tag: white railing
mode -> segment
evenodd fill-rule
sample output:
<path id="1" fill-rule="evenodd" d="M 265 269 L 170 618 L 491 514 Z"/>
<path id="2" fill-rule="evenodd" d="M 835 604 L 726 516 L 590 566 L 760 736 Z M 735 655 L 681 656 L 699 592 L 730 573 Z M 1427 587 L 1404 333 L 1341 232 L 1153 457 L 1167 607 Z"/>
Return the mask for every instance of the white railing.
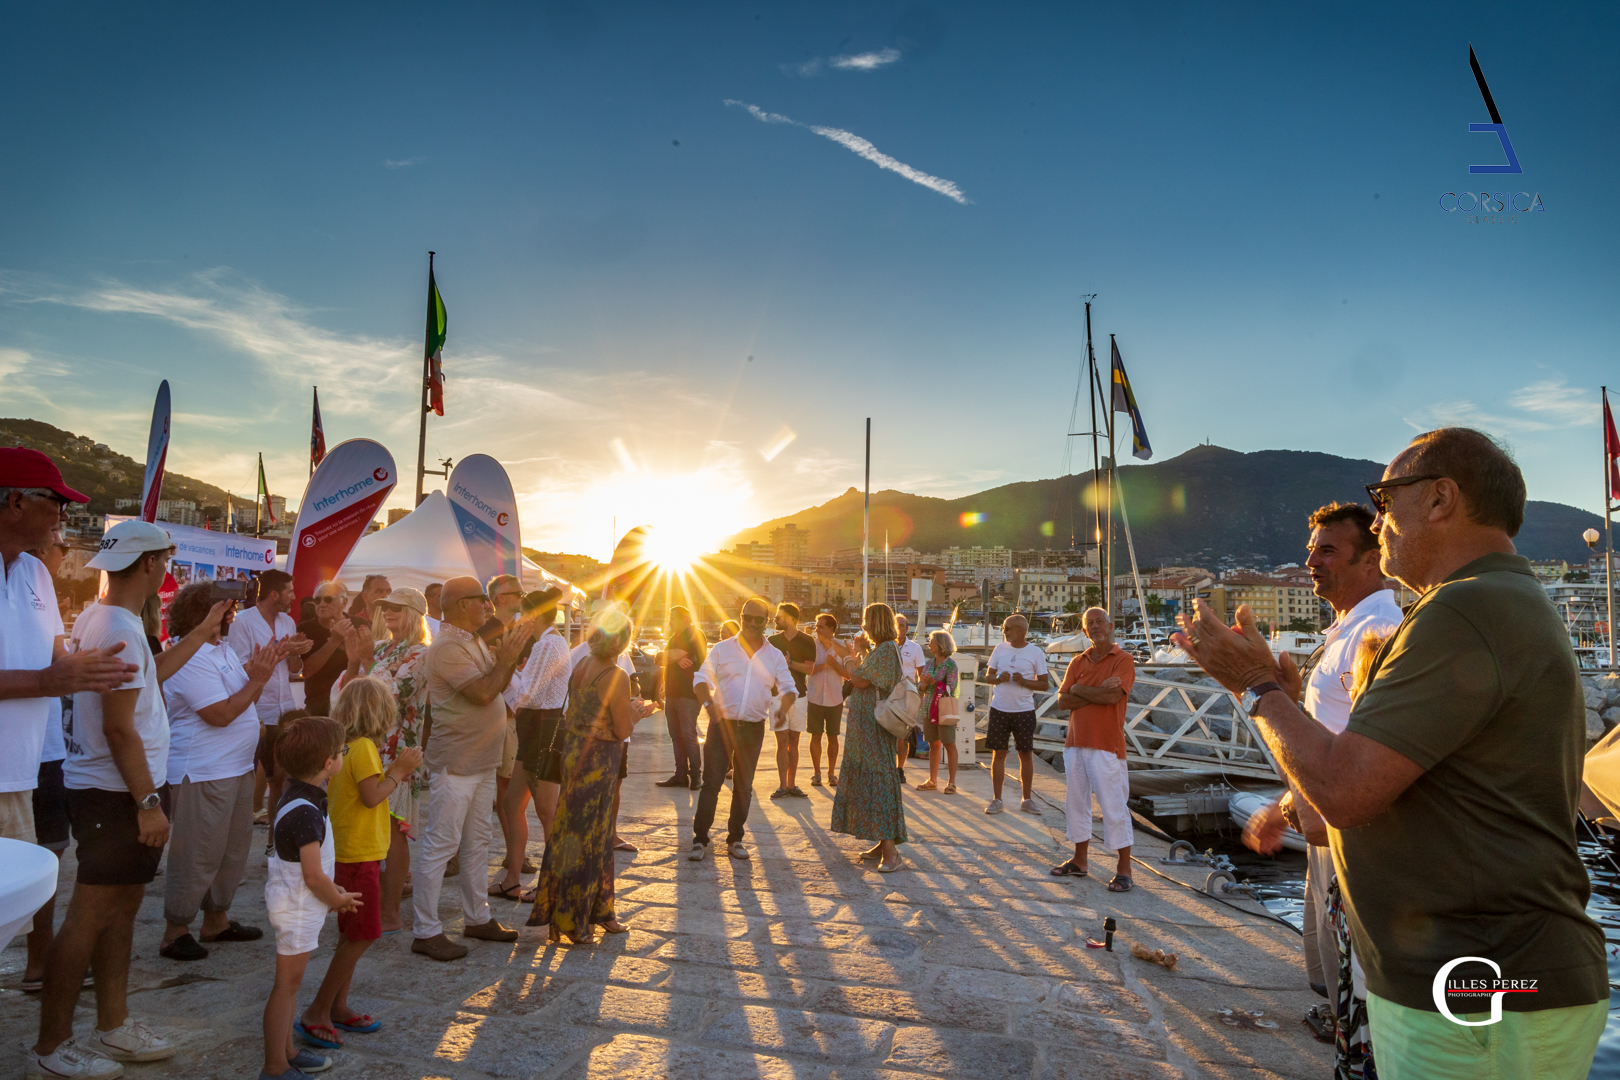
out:
<path id="1" fill-rule="evenodd" d="M 1125 727 L 1128 762 L 1205 772 L 1217 772 L 1282 782 L 1282 775 L 1252 719 L 1235 696 L 1223 688 L 1191 684 L 1144 673 L 1137 676 L 1133 693 L 1152 692 L 1148 701 L 1128 703 Z M 1067 725 L 1067 716 L 1054 708 L 1058 697 L 1052 692 L 1036 705 L 1038 721 Z M 1060 748 L 1061 742 L 1037 736 L 1037 742 L 1052 744 L 1041 749 Z"/>

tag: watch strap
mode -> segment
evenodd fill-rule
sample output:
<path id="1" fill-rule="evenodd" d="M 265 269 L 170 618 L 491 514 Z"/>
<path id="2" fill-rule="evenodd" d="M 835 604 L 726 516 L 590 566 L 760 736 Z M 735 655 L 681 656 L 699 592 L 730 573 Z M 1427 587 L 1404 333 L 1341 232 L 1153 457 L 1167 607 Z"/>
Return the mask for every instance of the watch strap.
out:
<path id="1" fill-rule="evenodd" d="M 1267 681 L 1252 686 L 1248 688 L 1248 692 L 1253 695 L 1256 701 L 1267 693 L 1274 691 L 1284 692 L 1284 688 L 1276 681 Z"/>

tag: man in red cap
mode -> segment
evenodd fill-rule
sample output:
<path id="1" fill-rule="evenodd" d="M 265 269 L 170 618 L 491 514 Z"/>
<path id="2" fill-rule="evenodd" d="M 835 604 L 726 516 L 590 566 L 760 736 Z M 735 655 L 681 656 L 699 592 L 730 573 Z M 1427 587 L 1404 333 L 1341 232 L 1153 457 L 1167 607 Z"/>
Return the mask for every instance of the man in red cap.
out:
<path id="1" fill-rule="evenodd" d="M 0 448 L 0 617 L 0 736 L 8 750 L 0 759 L 0 837 L 35 843 L 32 797 L 52 699 L 78 692 L 111 692 L 129 680 L 138 668 L 118 655 L 117 647 L 68 654 L 63 643 L 63 626 L 49 571 L 28 551 L 56 544 L 69 503 L 88 503 L 88 497 L 67 486 L 52 459 L 30 448 Z"/>

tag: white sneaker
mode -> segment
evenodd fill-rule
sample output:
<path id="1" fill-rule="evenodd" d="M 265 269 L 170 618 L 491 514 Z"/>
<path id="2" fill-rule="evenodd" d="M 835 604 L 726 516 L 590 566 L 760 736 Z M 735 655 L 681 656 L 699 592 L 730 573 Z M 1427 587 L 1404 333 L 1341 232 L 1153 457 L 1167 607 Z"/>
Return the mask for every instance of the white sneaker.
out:
<path id="1" fill-rule="evenodd" d="M 1024 812 L 1032 814 L 1039 814 L 1040 810 L 1035 801 L 1031 798 L 1027 798 L 1022 800 L 1020 809 Z"/>
<path id="2" fill-rule="evenodd" d="M 697 862 L 703 861 L 711 849 L 712 844 L 706 844 L 695 840 L 692 844 L 688 857 L 690 861 Z"/>
<path id="3" fill-rule="evenodd" d="M 104 1032 L 98 1029 L 92 1032 L 91 1049 L 115 1061 L 132 1062 L 148 1062 L 162 1060 L 173 1057 L 177 1049 L 141 1022 L 126 1018 L 126 1022 L 116 1029 Z"/>
<path id="4" fill-rule="evenodd" d="M 991 800 L 984 810 L 984 814 L 991 815 L 1003 813 L 1004 805 L 1001 799 L 997 798 Z"/>
<path id="5" fill-rule="evenodd" d="M 76 1044 L 72 1038 L 64 1041 L 50 1054 L 40 1055 L 30 1050 L 26 1052 L 25 1075 L 27 1080 L 115 1080 L 124 1074 L 124 1066 Z"/>
<path id="6" fill-rule="evenodd" d="M 748 861 L 751 857 L 745 846 L 740 842 L 736 842 L 728 845 L 728 852 L 731 858 L 744 861 Z"/>

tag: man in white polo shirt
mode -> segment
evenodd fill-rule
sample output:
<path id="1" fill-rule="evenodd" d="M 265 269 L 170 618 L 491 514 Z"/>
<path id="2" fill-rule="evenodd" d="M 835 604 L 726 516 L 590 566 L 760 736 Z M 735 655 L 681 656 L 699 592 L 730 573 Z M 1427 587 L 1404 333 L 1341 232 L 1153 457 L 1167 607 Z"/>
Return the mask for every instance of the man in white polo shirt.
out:
<path id="1" fill-rule="evenodd" d="M 986 746 L 992 753 L 992 776 L 993 798 L 984 810 L 985 814 L 1000 814 L 1004 808 L 1002 797 L 1009 738 L 1018 752 L 1022 792 L 1021 810 L 1036 815 L 1040 812 L 1033 799 L 1034 768 L 1033 740 L 1036 728 L 1034 693 L 1049 689 L 1049 676 L 1044 650 L 1027 642 L 1028 624 L 1024 616 L 1014 614 L 1003 622 L 1004 641 L 996 646 L 988 662 L 986 682 L 992 686 Z"/>
<path id="2" fill-rule="evenodd" d="M 896 613 L 895 617 L 902 677 L 916 685 L 920 673 L 927 661 L 924 649 L 919 642 L 911 639 L 908 619 L 904 615 Z M 898 763 L 901 783 L 905 784 L 904 765 L 912 753 L 916 732 L 914 728 L 898 738 Z"/>
<path id="3" fill-rule="evenodd" d="M 1346 730 L 1352 705 L 1349 689 L 1358 648 L 1368 635 L 1386 636 L 1399 627 L 1404 616 L 1383 578 L 1377 537 L 1372 533 L 1373 513 L 1360 505 L 1334 503 L 1321 507 L 1307 520 L 1312 529 L 1307 562 L 1315 592 L 1334 608 L 1336 619 L 1326 632 L 1326 642 L 1305 686 L 1304 710 L 1336 734 Z M 1307 803 L 1292 791 L 1251 819 L 1244 839 L 1267 854 L 1278 849 L 1282 827 L 1289 824 L 1308 839 L 1304 947 L 1309 983 L 1330 1000 L 1306 1017 L 1313 1030 L 1332 1032 L 1330 1020 L 1339 997 L 1336 985 L 1339 968 L 1336 936 L 1328 916 L 1328 889 L 1336 877 L 1325 825 Z"/>
<path id="4" fill-rule="evenodd" d="M 272 569 L 263 572 L 258 579 L 258 597 L 254 606 L 238 614 L 231 625 L 227 641 L 241 663 L 247 664 L 258 650 L 284 642 L 288 656 L 278 663 L 255 704 L 261 732 L 258 759 L 263 768 L 267 786 L 265 806 L 274 808 L 279 800 L 285 777 L 276 766 L 272 750 L 277 724 L 282 714 L 296 707 L 290 680 L 290 675 L 302 672 L 303 657 L 314 649 L 314 642 L 300 632 L 289 613 L 295 600 L 291 576 L 284 571 Z"/>
<path id="5" fill-rule="evenodd" d="M 710 733 L 704 744 L 703 783 L 693 821 L 694 836 L 688 859 L 702 862 L 712 846 L 709 833 L 717 808 L 718 795 L 729 767 L 734 775 L 728 822 L 727 849 L 732 858 L 742 860 L 751 858 L 742 841 L 752 796 L 752 786 L 767 719 L 774 718 L 778 725 L 785 725 L 797 695 L 793 674 L 783 654 L 766 640 L 764 632 L 771 610 L 768 601 L 756 597 L 745 602 L 740 613 L 741 632 L 711 648 L 692 685 L 699 702 L 710 710 Z"/>

